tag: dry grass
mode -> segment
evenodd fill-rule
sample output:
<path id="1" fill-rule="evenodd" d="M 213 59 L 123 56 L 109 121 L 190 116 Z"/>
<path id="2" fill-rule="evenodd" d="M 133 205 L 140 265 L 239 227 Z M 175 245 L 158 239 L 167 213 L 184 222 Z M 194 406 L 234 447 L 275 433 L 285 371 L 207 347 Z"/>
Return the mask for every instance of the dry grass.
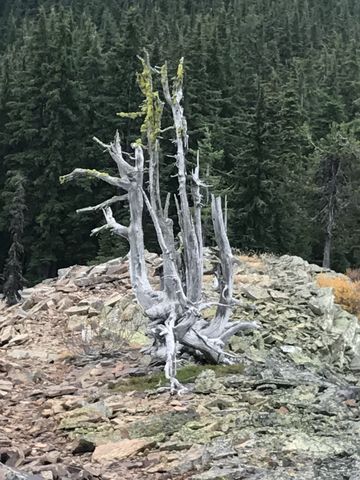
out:
<path id="1" fill-rule="evenodd" d="M 357 315 L 360 319 L 360 280 L 353 281 L 345 276 L 333 277 L 329 276 L 325 274 L 320 274 L 317 278 L 317 282 L 320 287 L 329 287 L 333 289 L 334 294 L 335 298 L 335 302 L 340 305 L 346 310 L 351 313 Z"/>
<path id="2" fill-rule="evenodd" d="M 357 269 L 348 269 L 346 270 L 346 274 L 351 280 L 351 281 L 355 282 L 360 281 L 360 268 L 355 268 Z"/>

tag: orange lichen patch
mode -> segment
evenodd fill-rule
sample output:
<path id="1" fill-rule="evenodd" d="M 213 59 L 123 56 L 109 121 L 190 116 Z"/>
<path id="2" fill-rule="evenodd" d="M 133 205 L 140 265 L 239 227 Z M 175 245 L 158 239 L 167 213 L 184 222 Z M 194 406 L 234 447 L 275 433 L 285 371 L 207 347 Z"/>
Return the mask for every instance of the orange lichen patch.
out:
<path id="1" fill-rule="evenodd" d="M 325 274 L 320 274 L 317 278 L 317 282 L 320 287 L 329 287 L 333 289 L 334 294 L 335 298 L 335 302 L 342 306 L 346 310 L 360 317 L 360 281 L 352 281 L 344 275 L 344 276 L 331 277 Z"/>

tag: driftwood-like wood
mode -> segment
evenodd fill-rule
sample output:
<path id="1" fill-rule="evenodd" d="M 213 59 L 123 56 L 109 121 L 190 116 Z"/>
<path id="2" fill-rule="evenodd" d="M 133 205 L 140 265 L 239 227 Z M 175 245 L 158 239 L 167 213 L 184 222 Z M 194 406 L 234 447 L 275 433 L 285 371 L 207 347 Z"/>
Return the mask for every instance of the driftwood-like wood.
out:
<path id="1" fill-rule="evenodd" d="M 171 89 L 169 83 L 166 65 L 159 69 L 152 68 L 147 57 L 142 59 L 143 71 L 137 78 L 145 99 L 141 112 L 120 115 L 132 117 L 142 115 L 144 119 L 142 130 L 146 147 L 139 141 L 132 145 L 134 155 L 124 158 L 118 131 L 113 142 L 106 144 L 95 138 L 96 142 L 110 154 L 118 169 L 119 177 L 113 177 L 105 173 L 77 168 L 71 173 L 60 178 L 64 182 L 81 177 L 97 178 L 124 191 L 124 195 L 113 197 L 96 206 L 77 210 L 83 212 L 102 210 L 106 224 L 92 231 L 93 235 L 105 228 L 128 240 L 130 247 L 130 278 L 137 300 L 149 318 L 149 336 L 154 340 L 147 352 L 165 363 L 165 373 L 172 391 L 181 391 L 181 386 L 176 378 L 176 360 L 185 351 L 211 362 L 220 363 L 235 363 L 238 359 L 224 348 L 230 337 L 239 331 L 259 328 L 255 322 L 230 322 L 232 308 L 237 304 L 233 298 L 233 257 L 226 230 L 226 222 L 223 215 L 221 198 L 211 195 L 211 205 L 215 239 L 220 253 L 219 280 L 220 296 L 215 317 L 210 323 L 202 318 L 201 312 L 204 308 L 202 287 L 203 273 L 203 246 L 201 216 L 201 189 L 206 186 L 200 180 L 199 156 L 191 176 L 187 172 L 187 158 L 188 144 L 187 125 L 182 106 L 183 92 L 183 61 L 181 60 Z M 168 214 L 171 199 L 169 194 L 163 207 L 160 192 L 160 169 L 159 164 L 160 152 L 161 118 L 165 104 L 170 109 L 173 121 L 174 139 L 178 184 L 178 194 L 174 199 L 177 210 L 182 248 L 176 246 L 173 223 Z M 163 260 L 163 279 L 161 291 L 154 291 L 150 284 L 145 262 L 145 252 L 142 220 L 144 206 L 148 210 L 155 229 Z M 121 201 L 128 201 L 130 210 L 130 222 L 128 226 L 120 225 L 113 216 L 111 205 Z M 159 76 L 164 102 L 152 84 L 154 75 Z M 148 166 L 148 188 L 145 192 L 144 181 L 145 162 L 144 153 L 146 151 Z"/>
<path id="2" fill-rule="evenodd" d="M 18 470 L 9 466 L 0 463 L 0 480 L 43 480 L 43 477 L 36 475 L 32 475 Z"/>

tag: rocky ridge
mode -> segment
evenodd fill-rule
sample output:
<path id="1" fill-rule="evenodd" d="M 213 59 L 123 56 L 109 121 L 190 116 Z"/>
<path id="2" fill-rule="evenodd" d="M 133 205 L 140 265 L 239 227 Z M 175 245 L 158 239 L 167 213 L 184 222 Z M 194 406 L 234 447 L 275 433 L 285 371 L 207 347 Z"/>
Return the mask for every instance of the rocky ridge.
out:
<path id="1" fill-rule="evenodd" d="M 233 337 L 230 348 L 242 358 L 242 364 L 237 370 L 227 371 L 205 366 L 183 373 L 188 392 L 180 397 L 170 397 L 159 374 L 148 366 L 148 359 L 138 351 L 144 340 L 145 319 L 132 297 L 126 258 L 93 267 L 76 266 L 59 271 L 59 276 L 24 291 L 22 304 L 8 309 L 0 302 L 0 478 L 23 478 L 17 469 L 41 479 L 141 479 L 190 478 L 194 480 L 246 479 L 255 480 L 357 479 L 360 465 L 359 429 L 360 369 L 360 330 L 357 318 L 335 305 L 331 290 L 317 288 L 315 278 L 323 270 L 297 257 L 238 256 L 234 290 L 241 304 L 234 310 L 234 318 L 255 320 L 261 324 L 261 330 Z M 208 298 L 215 297 L 212 272 L 213 260 L 208 251 L 204 281 Z M 162 261 L 155 255 L 149 254 L 147 260 L 154 284 L 159 285 L 157 273 Z M 213 309 L 204 313 L 211 319 Z M 190 367 L 184 362 L 184 372 Z"/>

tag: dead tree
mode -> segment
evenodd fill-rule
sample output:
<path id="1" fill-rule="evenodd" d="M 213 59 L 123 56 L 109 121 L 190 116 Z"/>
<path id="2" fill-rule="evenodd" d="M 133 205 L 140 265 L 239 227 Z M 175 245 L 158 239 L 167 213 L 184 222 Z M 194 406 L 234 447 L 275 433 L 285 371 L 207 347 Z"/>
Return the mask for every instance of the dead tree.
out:
<path id="1" fill-rule="evenodd" d="M 120 176 L 116 177 L 97 171 L 77 168 L 71 173 L 60 178 L 63 183 L 81 177 L 97 178 L 124 191 L 124 195 L 114 197 L 98 205 L 79 210 L 78 212 L 102 210 L 106 221 L 104 226 L 93 230 L 93 234 L 105 228 L 128 240 L 130 247 L 130 273 L 132 286 L 138 301 L 149 319 L 148 335 L 154 340 L 148 352 L 165 363 L 165 374 L 170 381 L 171 391 L 182 388 L 176 378 L 176 357 L 185 351 L 214 363 L 233 363 L 237 361 L 236 357 L 223 349 L 230 337 L 241 330 L 258 328 L 254 322 L 230 322 L 231 310 L 236 303 L 233 298 L 233 257 L 226 231 L 220 198 L 212 196 L 211 203 L 215 239 L 219 249 L 221 267 L 220 296 L 215 317 L 211 322 L 204 320 L 201 313 L 208 305 L 204 303 L 202 292 L 203 268 L 203 254 L 201 212 L 201 183 L 199 168 L 199 158 L 193 172 L 188 176 L 186 156 L 188 149 L 187 125 L 182 106 L 183 92 L 183 60 L 180 61 L 173 83 L 170 88 L 166 64 L 160 68 L 152 68 L 147 55 L 142 61 L 143 71 L 138 76 L 138 82 L 145 99 L 140 112 L 119 115 L 135 118 L 141 116 L 145 119 L 141 128 L 145 141 L 143 146 L 141 139 L 132 144 L 133 154 L 131 158 L 122 151 L 118 131 L 112 143 L 106 144 L 94 138 L 110 155 L 117 167 Z M 169 216 L 170 194 L 163 205 L 160 193 L 160 172 L 159 163 L 160 153 L 161 121 L 163 110 L 166 104 L 172 113 L 173 125 L 167 128 L 175 132 L 174 139 L 178 184 L 178 194 L 174 196 L 183 243 L 183 260 L 179 261 L 179 253 L 176 248 L 173 223 Z M 146 267 L 142 219 L 144 206 L 148 211 L 154 225 L 163 260 L 163 287 L 161 291 L 155 290 L 150 285 Z M 120 201 L 129 201 L 130 221 L 128 226 L 120 224 L 114 218 L 111 205 Z M 144 153 L 146 153 L 148 166 L 148 190 L 144 191 L 144 176 L 145 164 Z M 163 101 L 153 82 L 155 76 L 160 78 Z M 183 276 L 180 265 L 184 265 L 185 271 Z M 191 195 L 187 194 L 190 185 Z"/>

